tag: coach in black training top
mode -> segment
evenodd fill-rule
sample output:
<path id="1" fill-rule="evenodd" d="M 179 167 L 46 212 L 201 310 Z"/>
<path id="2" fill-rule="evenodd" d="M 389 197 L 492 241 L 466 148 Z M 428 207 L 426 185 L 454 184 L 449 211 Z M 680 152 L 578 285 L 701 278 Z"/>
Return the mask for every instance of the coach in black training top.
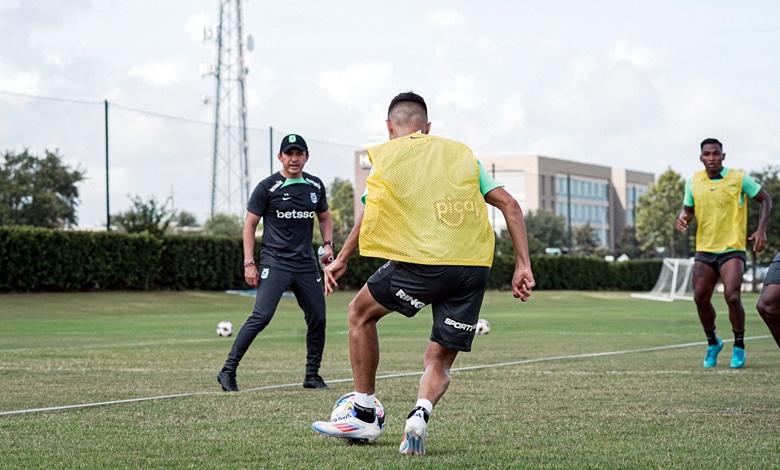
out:
<path id="1" fill-rule="evenodd" d="M 251 315 L 239 331 L 224 366 L 217 376 L 224 391 L 237 391 L 236 371 L 240 361 L 255 338 L 270 322 L 285 290 L 291 289 L 304 313 L 307 326 L 307 361 L 303 386 L 307 388 L 328 388 L 319 374 L 325 340 L 326 315 L 323 289 L 315 255 L 312 246 L 313 224 L 316 217 L 325 247 L 325 257 L 333 257 L 332 222 L 328 209 L 325 187 L 320 179 L 302 171 L 309 157 L 307 144 L 300 135 L 292 134 L 284 137 L 278 156 L 283 168 L 258 184 L 249 200 L 243 234 L 245 282 L 257 289 L 256 301 Z M 259 261 L 254 260 L 256 228 L 262 218 L 263 222 L 261 253 Z"/>

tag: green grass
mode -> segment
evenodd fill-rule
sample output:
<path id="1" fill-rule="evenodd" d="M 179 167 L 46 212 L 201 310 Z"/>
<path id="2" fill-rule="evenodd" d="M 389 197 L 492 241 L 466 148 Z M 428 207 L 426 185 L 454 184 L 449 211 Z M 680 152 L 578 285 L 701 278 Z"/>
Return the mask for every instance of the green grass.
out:
<path id="1" fill-rule="evenodd" d="M 743 370 L 728 369 L 731 347 L 728 342 L 715 369 L 701 368 L 705 345 L 692 302 L 667 303 L 633 299 L 626 293 L 539 291 L 525 304 L 505 292 L 489 292 L 481 315 L 491 322 L 491 334 L 475 338 L 474 352 L 459 355 L 450 388 L 432 415 L 425 457 L 401 456 L 397 452 L 405 416 L 414 402 L 430 325 L 429 309 L 412 319 L 391 314 L 380 322 L 380 375 L 400 375 L 378 381 L 378 395 L 389 415 L 384 433 L 373 445 L 351 446 L 314 434 L 310 422 L 326 418 L 335 399 L 352 389 L 347 343 L 346 307 L 354 293 L 338 293 L 328 298 L 328 337 L 321 375 L 331 384 L 331 391 L 302 389 L 306 325 L 294 299 L 283 298 L 273 322 L 255 341 L 240 366 L 238 382 L 244 393 L 222 393 L 215 379 L 233 341 L 215 336 L 216 323 L 229 319 L 238 329 L 250 312 L 254 298 L 207 292 L 0 295 L 0 412 L 178 395 L 172 398 L 0 416 L 0 468 L 428 468 L 499 468 L 585 469 L 718 468 L 780 468 L 780 352 L 755 311 L 755 294 L 744 295 L 747 317 L 747 364 Z M 722 338 L 732 339 L 723 300 L 715 299 Z"/>

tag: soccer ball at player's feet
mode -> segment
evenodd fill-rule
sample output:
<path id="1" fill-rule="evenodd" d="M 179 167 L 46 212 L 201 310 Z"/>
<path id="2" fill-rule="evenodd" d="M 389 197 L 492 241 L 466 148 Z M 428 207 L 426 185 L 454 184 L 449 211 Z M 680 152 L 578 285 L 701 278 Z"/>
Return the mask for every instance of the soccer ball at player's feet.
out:
<path id="1" fill-rule="evenodd" d="M 385 425 L 385 411 L 380 401 L 375 398 L 375 417 L 372 424 L 358 419 L 355 412 L 355 396 L 353 391 L 339 398 L 333 407 L 329 421 L 318 421 L 312 424 L 312 429 L 324 435 L 341 439 L 351 444 L 363 444 L 377 440 Z"/>

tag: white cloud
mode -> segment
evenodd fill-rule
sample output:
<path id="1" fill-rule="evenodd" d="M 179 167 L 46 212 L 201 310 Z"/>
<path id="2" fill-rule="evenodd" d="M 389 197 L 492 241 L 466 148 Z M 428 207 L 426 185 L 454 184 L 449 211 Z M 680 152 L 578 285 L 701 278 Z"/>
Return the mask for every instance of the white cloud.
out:
<path id="1" fill-rule="evenodd" d="M 174 85 L 183 81 L 185 74 L 192 74 L 182 62 L 177 60 L 170 61 L 150 62 L 132 67 L 129 72 L 130 76 L 138 78 L 152 85 L 160 87 Z"/>
<path id="2" fill-rule="evenodd" d="M 468 19 L 462 14 L 453 10 L 434 10 L 427 13 L 425 17 L 428 24 L 441 31 L 446 32 L 452 32 L 465 29 L 468 25 Z"/>
<path id="3" fill-rule="evenodd" d="M 384 61 L 373 61 L 369 62 L 349 64 L 346 68 L 339 70 L 330 69 L 325 71 L 319 76 L 318 84 L 328 92 L 335 101 L 343 104 L 354 103 L 355 94 L 359 94 L 368 90 L 373 90 L 391 74 L 393 70 L 392 64 Z"/>
<path id="4" fill-rule="evenodd" d="M 664 53 L 647 47 L 632 45 L 627 39 L 621 39 L 616 43 L 608 53 L 608 57 L 614 62 L 627 61 L 636 67 L 643 70 L 655 68 L 664 60 Z"/>

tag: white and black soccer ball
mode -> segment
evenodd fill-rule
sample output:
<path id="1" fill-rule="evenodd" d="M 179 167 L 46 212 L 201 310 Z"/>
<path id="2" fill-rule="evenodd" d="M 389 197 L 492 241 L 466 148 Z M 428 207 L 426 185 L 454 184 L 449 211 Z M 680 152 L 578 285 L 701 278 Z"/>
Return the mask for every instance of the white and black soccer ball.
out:
<path id="1" fill-rule="evenodd" d="M 490 331 L 490 324 L 487 320 L 483 319 L 479 319 L 476 325 L 476 334 L 485 335 L 483 334 L 488 334 Z"/>
<path id="2" fill-rule="evenodd" d="M 334 405 L 331 413 L 330 420 L 333 423 L 339 421 L 345 417 L 345 415 L 352 414 L 354 408 L 355 398 L 355 392 L 350 392 L 340 397 Z M 384 428 L 386 419 L 384 407 L 376 397 L 374 403 L 376 409 L 377 421 L 381 431 Z"/>
<path id="3" fill-rule="evenodd" d="M 232 323 L 228 321 L 222 321 L 217 324 L 216 332 L 219 337 L 231 337 L 234 331 L 234 328 Z"/>

